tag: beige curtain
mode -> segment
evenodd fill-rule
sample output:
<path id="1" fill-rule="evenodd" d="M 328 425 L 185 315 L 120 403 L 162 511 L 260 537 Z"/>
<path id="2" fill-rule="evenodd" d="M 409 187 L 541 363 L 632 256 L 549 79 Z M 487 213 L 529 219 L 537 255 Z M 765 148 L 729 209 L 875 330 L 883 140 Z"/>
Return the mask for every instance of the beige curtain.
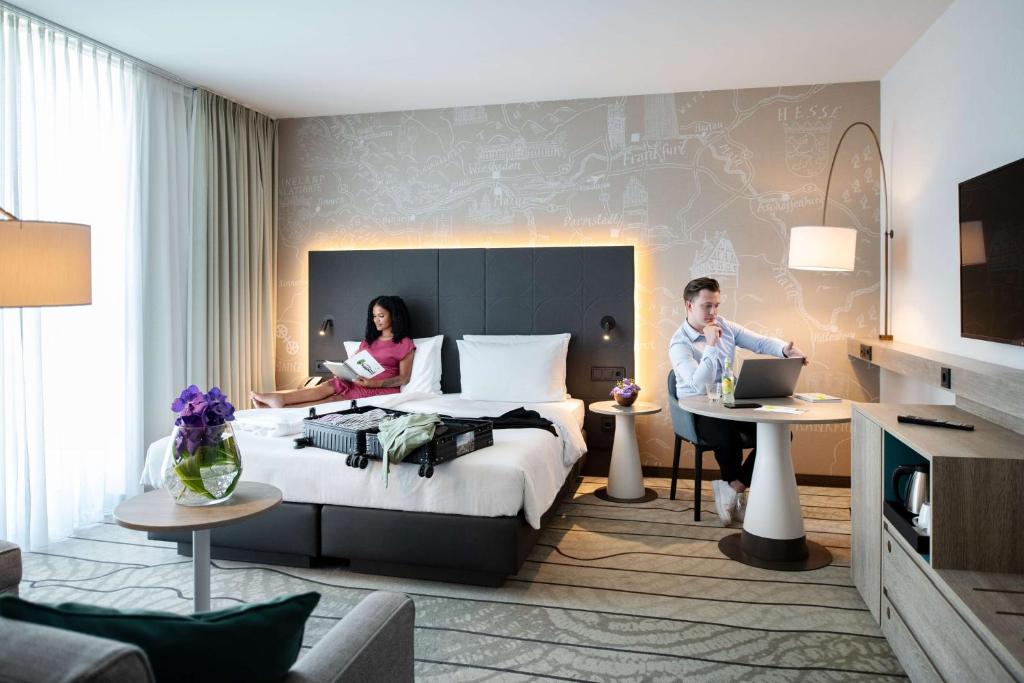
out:
<path id="1" fill-rule="evenodd" d="M 277 231 L 275 194 L 277 125 L 274 120 L 207 91 L 198 90 L 194 102 L 194 123 L 195 127 L 192 244 L 189 297 L 188 377 L 205 389 L 218 385 L 237 408 L 247 408 L 251 389 L 274 389 L 274 327 Z"/>

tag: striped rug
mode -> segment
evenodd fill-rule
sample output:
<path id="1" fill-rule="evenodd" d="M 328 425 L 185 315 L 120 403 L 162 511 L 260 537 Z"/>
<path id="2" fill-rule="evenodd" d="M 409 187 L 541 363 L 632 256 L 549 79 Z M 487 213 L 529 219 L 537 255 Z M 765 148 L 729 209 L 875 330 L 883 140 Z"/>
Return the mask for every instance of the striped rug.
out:
<path id="1" fill-rule="evenodd" d="M 416 600 L 416 674 L 423 681 L 515 681 L 538 680 L 609 681 L 722 681 L 755 680 L 859 681 L 904 679 L 903 672 L 850 580 L 849 489 L 800 487 L 808 537 L 830 548 L 834 564 L 811 573 L 781 573 L 751 568 L 726 559 L 717 549 L 717 540 L 729 531 L 718 526 L 709 487 L 705 486 L 703 522 L 692 522 L 693 482 L 682 481 L 677 500 L 669 500 L 667 480 L 647 479 L 662 497 L 639 506 L 604 502 L 591 494 L 606 480 L 586 477 L 574 499 L 563 503 L 519 574 L 497 589 L 361 575 L 335 567 L 295 569 L 216 560 L 212 575 L 213 609 L 313 589 L 324 595 L 307 627 L 304 648 L 309 648 L 372 589 L 405 591 Z M 80 529 L 73 537 L 25 555 L 22 597 L 41 602 L 77 601 L 116 607 L 139 607 L 185 613 L 191 609 L 191 561 L 176 554 L 172 544 L 146 540 L 145 534 L 106 523 Z"/>

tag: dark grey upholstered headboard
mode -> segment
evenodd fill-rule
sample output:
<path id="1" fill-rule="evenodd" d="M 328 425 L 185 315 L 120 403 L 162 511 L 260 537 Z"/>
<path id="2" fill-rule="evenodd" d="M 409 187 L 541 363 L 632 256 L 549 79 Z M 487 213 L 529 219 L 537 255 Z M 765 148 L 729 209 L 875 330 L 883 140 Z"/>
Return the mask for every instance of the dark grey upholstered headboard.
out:
<path id="1" fill-rule="evenodd" d="M 573 396 L 587 401 L 607 399 L 611 381 L 591 381 L 591 367 L 623 367 L 630 377 L 634 372 L 634 250 L 632 246 L 612 247 L 567 247 L 468 249 L 413 249 L 357 251 L 314 251 L 309 254 L 309 346 L 311 374 L 322 374 L 316 362 L 346 358 L 342 341 L 363 339 L 368 302 L 376 295 L 400 295 L 409 306 L 415 338 L 444 334 L 442 388 L 446 394 L 459 391 L 460 383 L 457 341 L 465 334 L 543 334 L 571 332 L 567 364 L 567 389 Z M 603 341 L 600 320 L 610 314 L 617 322 L 610 341 Z M 331 335 L 318 335 L 322 319 L 329 314 L 335 320 Z"/>

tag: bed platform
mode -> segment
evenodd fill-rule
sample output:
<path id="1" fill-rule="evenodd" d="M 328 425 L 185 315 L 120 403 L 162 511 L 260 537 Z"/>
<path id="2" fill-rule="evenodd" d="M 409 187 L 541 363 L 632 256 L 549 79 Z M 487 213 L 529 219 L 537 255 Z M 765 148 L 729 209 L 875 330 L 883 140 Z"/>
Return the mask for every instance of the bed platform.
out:
<path id="1" fill-rule="evenodd" d="M 517 573 L 541 534 L 531 527 L 521 513 L 515 517 L 484 517 L 285 502 L 263 515 L 211 531 L 211 558 L 298 567 L 343 564 L 355 572 L 485 586 L 500 586 L 506 577 Z M 542 518 L 545 524 L 563 501 L 573 496 L 579 484 L 583 457 L 570 472 L 558 496 Z M 178 554 L 192 556 L 191 534 L 187 532 L 150 533 L 150 539 L 177 543 Z"/>

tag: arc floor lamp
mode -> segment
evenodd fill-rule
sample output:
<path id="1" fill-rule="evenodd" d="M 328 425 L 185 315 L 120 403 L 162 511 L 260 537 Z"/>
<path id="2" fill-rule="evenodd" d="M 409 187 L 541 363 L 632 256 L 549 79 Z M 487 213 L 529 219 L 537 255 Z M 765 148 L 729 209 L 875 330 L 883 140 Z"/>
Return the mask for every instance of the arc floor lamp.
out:
<path id="1" fill-rule="evenodd" d="M 890 246 L 894 233 L 889 227 L 889 201 L 885 165 L 876 131 L 866 122 L 858 121 L 849 125 L 840 137 L 830 165 L 824 198 L 821 223 L 814 226 L 800 226 L 792 228 L 790 238 L 789 267 L 795 269 L 833 271 L 852 271 L 855 267 L 855 254 L 857 231 L 851 228 L 829 227 L 826 222 L 829 191 L 838 153 L 847 134 L 856 126 L 864 126 L 870 133 L 878 153 L 885 204 L 884 257 L 884 285 L 882 331 L 879 335 L 880 340 L 891 341 L 889 304 L 890 292 L 889 270 Z"/>

